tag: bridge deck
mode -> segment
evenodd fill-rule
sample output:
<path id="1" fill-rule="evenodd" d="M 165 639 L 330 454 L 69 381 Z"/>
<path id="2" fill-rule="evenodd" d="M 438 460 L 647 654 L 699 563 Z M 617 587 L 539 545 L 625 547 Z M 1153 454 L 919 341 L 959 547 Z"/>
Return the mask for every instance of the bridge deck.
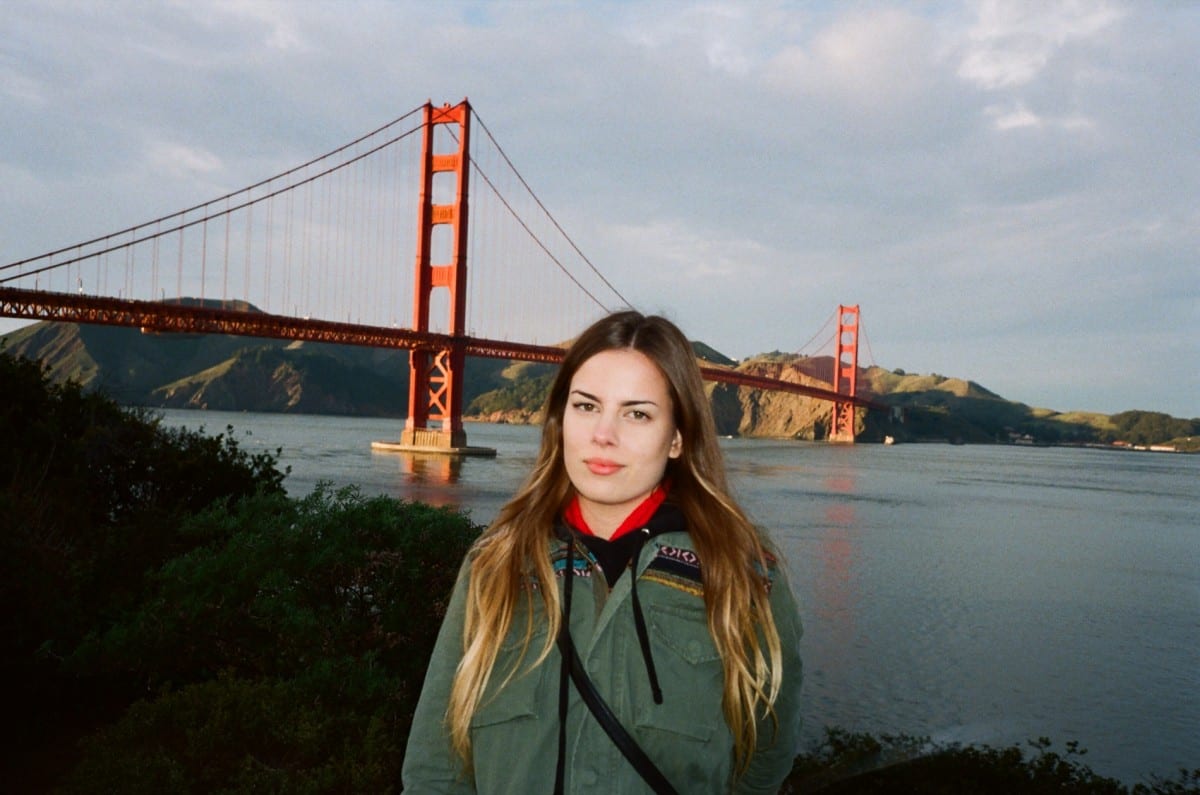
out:
<path id="1" fill-rule="evenodd" d="M 411 329 L 377 327 L 208 306 L 192 306 L 175 302 L 144 301 L 0 287 L 0 316 L 36 320 L 136 327 L 146 332 L 223 334 L 415 350 L 442 350 L 460 344 L 468 356 L 509 359 L 556 364 L 562 361 L 564 348 L 415 331 Z M 705 380 L 754 388 L 783 391 L 831 401 L 843 401 L 883 411 L 888 406 L 864 397 L 848 398 L 830 390 L 711 366 L 700 368 Z"/>

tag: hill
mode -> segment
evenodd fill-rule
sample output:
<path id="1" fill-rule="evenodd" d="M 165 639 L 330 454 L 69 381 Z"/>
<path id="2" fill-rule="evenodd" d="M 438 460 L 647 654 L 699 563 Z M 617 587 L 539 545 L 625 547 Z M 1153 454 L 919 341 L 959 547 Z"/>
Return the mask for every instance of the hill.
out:
<path id="1" fill-rule="evenodd" d="M 1128 411 L 1113 415 L 1090 412 L 1062 412 L 1009 401 L 972 381 L 936 375 L 909 374 L 871 366 L 859 376 L 860 391 L 880 398 L 904 413 L 904 436 L 925 440 L 943 438 L 953 441 L 1018 443 L 1023 444 L 1089 444 L 1129 446 L 1166 445 L 1181 451 L 1200 451 L 1200 419 L 1176 419 L 1160 412 Z"/>
<path id="2" fill-rule="evenodd" d="M 42 322 L 0 337 L 0 343 L 7 352 L 42 362 L 54 383 L 76 380 L 87 389 L 102 391 L 123 404 L 149 407 L 381 416 L 404 416 L 407 406 L 409 364 L 407 351 L 219 335 L 145 334 L 131 328 L 81 324 Z M 507 382 L 503 373 L 509 363 L 487 360 L 470 360 L 467 365 L 466 401 Z"/>
<path id="3" fill-rule="evenodd" d="M 216 335 L 145 334 L 130 328 L 43 322 L 6 334 L 0 341 L 7 351 L 42 362 L 55 382 L 74 379 L 87 388 L 105 392 L 124 404 L 150 407 L 383 416 L 404 416 L 408 389 L 408 355 L 406 351 Z M 1200 420 L 1180 420 L 1155 412 L 1125 412 L 1114 416 L 1077 412 L 1067 414 L 1010 401 L 970 380 L 871 367 L 859 370 L 859 393 L 894 407 L 892 412 L 858 411 L 858 437 L 863 441 L 882 441 L 887 435 L 898 441 L 1009 442 L 1032 444 L 1082 444 L 1173 445 L 1179 449 L 1200 450 Z M 793 394 L 720 384 L 708 384 L 718 430 L 721 435 L 821 440 L 829 434 L 831 407 L 828 402 Z M 550 365 L 483 359 L 467 359 L 464 410 L 469 419 L 521 423 L 535 422 L 556 369 Z M 725 367 L 756 375 L 829 388 L 832 381 L 833 357 L 806 357 L 774 351 L 737 362 L 700 341 L 692 343 L 701 365 Z"/>

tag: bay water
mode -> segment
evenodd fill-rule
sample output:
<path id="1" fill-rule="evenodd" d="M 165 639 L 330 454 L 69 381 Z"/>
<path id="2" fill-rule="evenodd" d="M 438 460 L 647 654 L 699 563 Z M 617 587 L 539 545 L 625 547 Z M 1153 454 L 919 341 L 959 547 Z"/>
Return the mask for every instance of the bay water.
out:
<path id="1" fill-rule="evenodd" d="M 1048 736 L 1061 754 L 1071 740 L 1089 751 L 1081 760 L 1098 773 L 1131 783 L 1200 766 L 1200 456 L 1087 449 L 928 444 L 844 446 L 786 441 L 731 439 L 721 441 L 736 494 L 756 522 L 769 530 L 783 554 L 804 621 L 805 733 L 811 744 L 827 725 L 858 731 L 929 736 L 936 741 L 1004 746 Z M 469 444 L 495 448 L 495 458 L 452 458 L 372 451 L 371 441 L 398 439 L 402 420 L 173 410 L 163 412 L 164 424 L 231 433 L 250 452 L 281 450 L 280 464 L 292 468 L 285 484 L 293 497 L 307 494 L 320 482 L 462 509 L 485 525 L 522 482 L 535 460 L 539 427 L 468 423 Z"/>

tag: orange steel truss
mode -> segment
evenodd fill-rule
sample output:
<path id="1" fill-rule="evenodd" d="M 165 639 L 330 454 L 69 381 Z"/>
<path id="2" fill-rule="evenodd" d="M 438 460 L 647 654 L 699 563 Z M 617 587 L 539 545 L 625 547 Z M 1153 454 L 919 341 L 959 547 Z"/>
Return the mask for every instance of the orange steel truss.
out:
<path id="1" fill-rule="evenodd" d="M 434 352 L 460 344 L 465 355 L 557 364 L 563 360 L 564 348 L 469 337 L 454 338 L 450 335 L 391 327 L 377 327 L 331 321 L 307 319 L 212 306 L 190 306 L 171 301 L 164 302 L 97 297 L 0 287 L 0 316 L 35 320 L 135 327 L 146 333 L 223 334 Z"/>
<path id="2" fill-rule="evenodd" d="M 562 361 L 564 349 L 560 347 L 465 337 L 456 338 L 443 334 L 392 327 L 380 327 L 279 315 L 214 306 L 189 305 L 174 301 L 151 301 L 111 298 L 0 287 L 0 316 L 34 320 L 134 327 L 146 333 L 220 334 L 426 351 L 431 355 L 459 344 L 466 355 L 556 364 Z"/>
<path id="3" fill-rule="evenodd" d="M 857 395 L 859 306 L 840 305 L 838 309 L 838 322 L 834 368 L 833 391 L 840 396 L 846 396 L 848 400 L 834 399 L 831 426 L 829 439 L 833 442 L 853 443 L 855 439 L 855 408 Z"/>
<path id="4" fill-rule="evenodd" d="M 431 295 L 436 288 L 449 290 L 447 328 L 451 343 L 441 348 L 413 350 L 410 356 L 410 377 L 408 413 L 401 444 L 461 449 L 467 443 L 462 421 L 462 404 L 465 350 L 461 341 L 464 336 L 466 299 L 470 106 L 465 100 L 457 105 L 435 108 L 429 103 L 425 104 L 422 156 L 422 182 L 418 213 L 418 227 L 414 293 L 413 329 L 422 333 L 430 333 Z M 433 263 L 432 254 L 434 228 L 445 225 L 451 228 L 451 248 L 449 262 Z M 433 176 L 438 173 L 453 174 L 455 194 L 451 203 L 435 203 Z M 435 128 L 440 125 L 453 125 L 458 148 L 455 153 L 435 153 Z M 437 429 L 430 427 L 430 421 L 439 423 Z"/>

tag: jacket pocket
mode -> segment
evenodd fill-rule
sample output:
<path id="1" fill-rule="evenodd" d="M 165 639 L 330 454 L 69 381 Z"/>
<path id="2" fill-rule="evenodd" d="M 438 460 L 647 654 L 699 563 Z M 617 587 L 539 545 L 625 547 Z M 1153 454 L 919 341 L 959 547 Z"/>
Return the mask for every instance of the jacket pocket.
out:
<path id="1" fill-rule="evenodd" d="M 649 605 L 647 612 L 647 621 L 658 677 L 664 692 L 664 703 L 660 705 L 647 698 L 641 700 L 637 725 L 665 731 L 704 742 L 708 742 L 723 724 L 722 700 L 724 677 L 721 661 L 707 628 L 707 620 L 703 606 Z"/>
<path id="2" fill-rule="evenodd" d="M 546 707 L 542 684 L 548 666 L 546 661 L 531 670 L 531 665 L 537 658 L 545 641 L 546 633 L 544 629 L 530 639 L 528 648 L 521 659 L 522 635 L 507 638 L 499 651 L 487 690 L 471 722 L 472 729 L 482 729 L 522 718 L 537 718 Z"/>

